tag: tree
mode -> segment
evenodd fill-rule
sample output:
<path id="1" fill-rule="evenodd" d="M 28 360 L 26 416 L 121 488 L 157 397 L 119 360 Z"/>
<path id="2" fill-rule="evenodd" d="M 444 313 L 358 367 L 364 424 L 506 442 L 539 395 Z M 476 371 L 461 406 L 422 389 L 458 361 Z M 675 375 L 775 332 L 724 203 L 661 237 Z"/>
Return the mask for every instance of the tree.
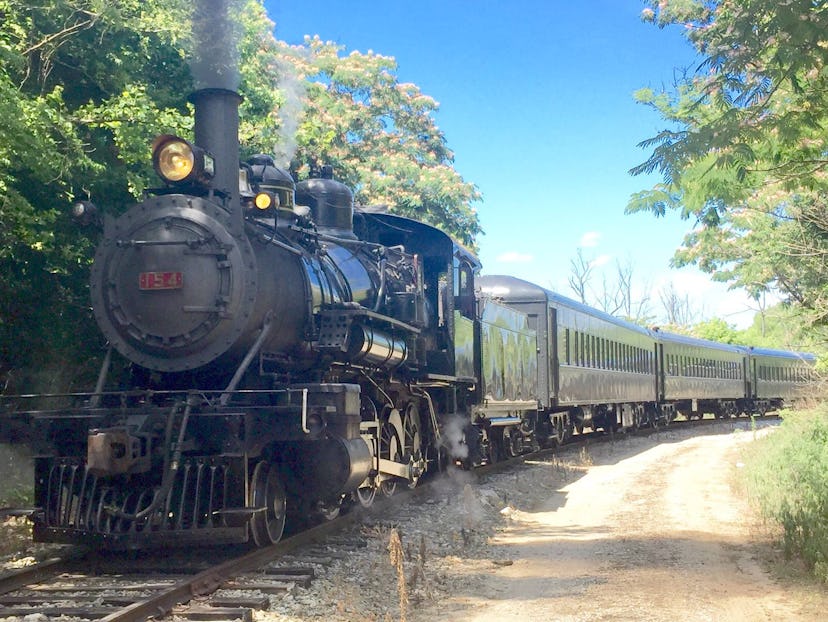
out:
<path id="1" fill-rule="evenodd" d="M 587 293 L 594 266 L 593 261 L 585 257 L 582 248 L 578 248 L 576 252 L 576 256 L 570 260 L 570 273 L 568 280 L 570 287 L 576 295 L 578 300 L 583 304 L 589 304 L 587 301 Z"/>
<path id="2" fill-rule="evenodd" d="M 632 262 L 629 258 L 624 265 L 618 259 L 616 263 L 617 285 L 618 297 L 620 301 L 620 312 L 626 319 L 647 326 L 652 320 L 650 304 L 650 297 L 651 283 L 645 281 L 641 287 L 641 294 L 636 297 L 634 283 L 634 268 Z"/>
<path id="3" fill-rule="evenodd" d="M 70 222 L 67 209 L 75 199 L 104 198 L 115 209 L 131 200 L 134 181 L 146 166 L 150 118 L 163 127 L 181 125 L 164 121 L 183 118 L 179 79 L 187 73 L 179 42 L 186 2 L 123 1 L 104 3 L 93 0 L 26 2 L 18 0 L 0 0 L 0 169 L 0 336 L 0 375 L 29 367 L 38 377 L 18 378 L 29 390 L 64 390 L 86 371 L 90 357 L 73 353 L 83 344 L 87 350 L 100 342 L 88 309 L 87 268 L 94 241 Z M 65 366 L 68 358 L 79 363 Z"/>
<path id="4" fill-rule="evenodd" d="M 629 259 L 625 265 L 617 260 L 615 264 L 616 274 L 613 280 L 604 271 L 600 271 L 601 281 L 600 289 L 593 287 L 592 282 L 596 274 L 596 269 L 600 264 L 593 258 L 586 258 L 582 247 L 576 250 L 576 256 L 570 260 L 570 273 L 568 277 L 568 283 L 580 302 L 597 308 L 611 315 L 618 315 L 630 321 L 645 325 L 651 323 L 649 285 L 645 284 L 640 299 L 634 296 L 634 269 Z"/>
<path id="5" fill-rule="evenodd" d="M 370 52 L 341 55 L 343 47 L 308 36 L 303 46 L 278 45 L 282 68 L 292 67 L 304 86 L 304 104 L 297 122 L 296 151 L 292 157 L 292 167 L 304 175 L 317 164 L 331 164 L 341 180 L 355 190 L 355 198 L 358 203 L 387 205 L 391 211 L 436 225 L 471 247 L 481 230 L 473 203 L 480 199 L 479 191 L 452 168 L 453 156 L 432 115 L 439 106 L 434 99 L 422 93 L 416 85 L 397 81 L 395 59 Z"/>
<path id="6" fill-rule="evenodd" d="M 713 318 L 708 320 L 700 322 L 694 325 L 691 330 L 692 334 L 697 337 L 720 343 L 731 344 L 741 344 L 745 343 L 741 340 L 739 331 L 720 318 Z"/>
<path id="7" fill-rule="evenodd" d="M 671 91 L 640 90 L 636 99 L 660 112 L 668 127 L 641 145 L 653 151 L 646 161 L 632 170 L 633 174 L 660 172 L 663 181 L 631 197 L 627 212 L 648 211 L 660 217 L 672 209 L 698 224 L 674 259 L 675 265 L 697 264 L 716 278 L 746 289 L 754 297 L 776 288 L 801 307 L 812 311 L 812 322 L 828 324 L 828 263 L 823 261 L 828 245 L 828 219 L 825 208 L 828 197 L 828 134 L 824 131 L 828 123 L 828 38 L 828 9 L 823 2 L 755 0 L 652 0 L 642 16 L 662 28 L 680 24 L 702 61 L 693 69 L 686 71 Z"/>
<path id="8" fill-rule="evenodd" d="M 674 328 L 685 332 L 697 319 L 698 315 L 691 302 L 688 294 L 681 295 L 676 289 L 671 281 L 667 286 L 662 288 L 659 292 L 659 298 L 665 313 L 667 324 Z"/>
<path id="9" fill-rule="evenodd" d="M 798 306 L 783 303 L 772 306 L 766 310 L 764 317 L 757 313 L 751 326 L 739 332 L 739 343 L 760 347 L 798 351 L 804 351 L 816 353 L 824 356 L 827 340 L 826 329 L 822 327 L 815 329 Z"/>

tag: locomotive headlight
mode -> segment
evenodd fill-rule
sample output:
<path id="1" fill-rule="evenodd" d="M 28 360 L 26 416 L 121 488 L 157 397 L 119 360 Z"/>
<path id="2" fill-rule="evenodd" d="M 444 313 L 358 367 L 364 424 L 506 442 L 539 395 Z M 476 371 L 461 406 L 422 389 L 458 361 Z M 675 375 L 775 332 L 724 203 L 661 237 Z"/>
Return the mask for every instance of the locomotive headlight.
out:
<path id="1" fill-rule="evenodd" d="M 213 157 L 202 149 L 177 136 L 169 135 L 162 135 L 155 139 L 153 146 L 153 165 L 156 172 L 165 182 L 171 183 L 204 182 L 213 177 L 215 170 L 215 163 Z"/>
<path id="2" fill-rule="evenodd" d="M 187 142 L 172 136 L 164 136 L 156 141 L 153 156 L 153 164 L 158 175 L 167 182 L 178 182 L 184 180 L 193 173 L 195 162 L 195 156 L 192 146 Z"/>

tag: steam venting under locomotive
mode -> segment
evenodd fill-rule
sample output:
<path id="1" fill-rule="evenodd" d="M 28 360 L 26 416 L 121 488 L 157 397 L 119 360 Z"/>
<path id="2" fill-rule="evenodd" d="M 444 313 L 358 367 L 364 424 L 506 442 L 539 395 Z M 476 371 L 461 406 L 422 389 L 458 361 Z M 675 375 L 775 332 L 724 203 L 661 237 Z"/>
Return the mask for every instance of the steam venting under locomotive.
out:
<path id="1" fill-rule="evenodd" d="M 189 96 L 195 110 L 194 140 L 164 134 L 153 142 L 153 166 L 164 184 L 118 217 L 107 217 L 91 271 L 90 290 L 95 317 L 109 345 L 94 392 L 32 414 L 39 434 L 36 463 L 34 533 L 37 540 L 119 548 L 254 541 L 261 546 L 280 540 L 287 518 L 331 517 L 350 504 L 370 505 L 377 494 L 392 494 L 397 486 L 415 486 L 423 475 L 456 464 L 468 467 L 564 440 L 585 426 L 607 430 L 669 421 L 675 414 L 761 412 L 798 393 L 799 384 L 769 389 L 761 370 L 779 364 L 809 367 L 813 360 L 680 340 L 625 323 L 512 277 L 492 277 L 474 290 L 480 264 L 472 253 L 432 226 L 379 210 L 355 207 L 351 189 L 334 179 L 330 167 L 298 182 L 264 153 L 240 163 L 238 103 L 227 22 L 228 0 L 200 0 L 194 29 L 203 41 L 196 92 Z M 684 384 L 682 361 L 692 359 L 726 375 L 708 386 L 727 387 L 728 394 L 705 394 L 697 377 Z M 81 222 L 91 220 L 95 207 L 83 202 L 72 210 Z"/>

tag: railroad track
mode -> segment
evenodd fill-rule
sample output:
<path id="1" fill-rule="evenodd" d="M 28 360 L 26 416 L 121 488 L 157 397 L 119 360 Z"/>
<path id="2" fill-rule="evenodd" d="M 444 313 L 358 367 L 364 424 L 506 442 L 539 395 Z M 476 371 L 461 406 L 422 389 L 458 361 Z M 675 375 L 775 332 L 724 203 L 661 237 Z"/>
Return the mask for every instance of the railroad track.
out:
<path id="1" fill-rule="evenodd" d="M 417 497 L 430 495 L 432 486 L 426 482 L 413 490 L 401 490 L 392 497 L 381 499 L 369 510 L 358 508 L 337 518 L 287 538 L 273 546 L 254 550 L 210 551 L 206 556 L 189 552 L 182 556 L 166 553 L 162 559 L 149 553 L 101 556 L 76 548 L 69 549 L 60 557 L 0 577 L 0 618 L 21 618 L 36 613 L 52 618 L 68 616 L 78 619 L 117 621 L 135 621 L 172 615 L 182 619 L 217 620 L 252 620 L 254 610 L 270 608 L 270 600 L 297 587 L 307 588 L 321 571 L 333 561 L 347 558 L 350 548 L 365 546 L 357 528 L 342 536 L 354 524 L 391 524 L 400 506 Z M 582 441 L 523 455 L 515 459 L 491 464 L 473 472 L 473 480 L 510 469 L 524 461 L 542 459 L 554 453 L 564 455 L 579 451 L 585 443 L 612 441 L 627 435 L 586 434 L 573 439 Z M 706 419 L 699 422 L 674 422 L 672 428 L 722 425 L 721 420 Z M 750 428 L 750 419 L 730 420 L 732 427 Z M 635 435 L 646 435 L 666 430 L 638 430 Z"/>
<path id="2" fill-rule="evenodd" d="M 66 616 L 81 619 L 127 622 L 174 615 L 183 619 L 214 620 L 252 620 L 253 609 L 268 609 L 270 596 L 284 593 L 296 586 L 307 588 L 315 577 L 317 568 L 330 562 L 330 558 L 319 552 L 319 545 L 353 522 L 354 517 L 347 516 L 309 529 L 269 547 L 248 551 L 218 551 L 156 555 L 145 553 L 137 554 L 103 555 L 74 548 L 61 556 L 0 577 L 0 618 L 22 617 L 36 613 L 52 618 Z"/>

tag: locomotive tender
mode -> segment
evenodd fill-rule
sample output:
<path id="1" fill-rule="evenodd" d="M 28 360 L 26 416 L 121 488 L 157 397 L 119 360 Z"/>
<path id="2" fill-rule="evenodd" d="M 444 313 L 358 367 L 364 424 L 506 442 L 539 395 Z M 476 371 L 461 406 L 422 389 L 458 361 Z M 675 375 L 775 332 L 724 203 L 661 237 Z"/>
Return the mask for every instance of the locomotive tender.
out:
<path id="1" fill-rule="evenodd" d="M 114 549 L 253 541 L 262 546 L 280 540 L 287 516 L 335 515 L 345 503 L 371 504 L 375 497 L 453 464 L 470 467 L 564 440 L 587 427 L 608 431 L 667 423 L 677 415 L 761 413 L 804 395 L 811 377 L 812 355 L 734 347 L 643 329 L 511 276 L 479 277 L 479 260 L 441 231 L 422 222 L 353 205 L 352 192 L 328 172 L 297 183 L 264 154 L 239 164 L 237 92 L 225 85 L 209 85 L 190 96 L 195 109 L 194 141 L 164 134 L 153 145 L 153 165 L 165 185 L 115 219 L 107 216 L 91 272 L 90 289 L 95 317 L 110 346 L 94 391 L 28 413 L 36 433 L 34 538 L 40 541 L 75 543 Z M 92 205 L 79 203 L 74 214 L 86 218 Z"/>

